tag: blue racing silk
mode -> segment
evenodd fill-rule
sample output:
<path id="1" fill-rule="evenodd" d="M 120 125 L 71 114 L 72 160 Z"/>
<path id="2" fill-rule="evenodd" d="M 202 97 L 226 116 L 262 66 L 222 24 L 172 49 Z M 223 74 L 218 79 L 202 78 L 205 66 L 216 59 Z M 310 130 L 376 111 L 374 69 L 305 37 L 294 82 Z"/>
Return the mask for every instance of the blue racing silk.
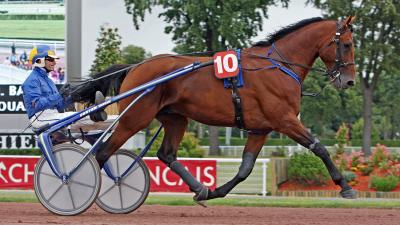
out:
<path id="1" fill-rule="evenodd" d="M 36 113 L 42 111 L 46 109 L 56 109 L 60 112 L 64 110 L 68 105 L 72 103 L 71 97 L 69 97 L 65 100 L 59 93 L 54 83 L 48 76 L 48 75 L 44 69 L 35 66 L 31 73 L 22 85 L 24 102 L 29 119 Z"/>

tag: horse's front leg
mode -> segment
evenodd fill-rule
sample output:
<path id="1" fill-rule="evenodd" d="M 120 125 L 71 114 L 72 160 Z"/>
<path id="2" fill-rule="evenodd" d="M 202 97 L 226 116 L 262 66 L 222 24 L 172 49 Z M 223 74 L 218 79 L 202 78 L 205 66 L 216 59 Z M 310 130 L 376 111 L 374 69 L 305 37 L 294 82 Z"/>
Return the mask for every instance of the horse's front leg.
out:
<path id="1" fill-rule="evenodd" d="M 356 198 L 356 193 L 351 187 L 345 180 L 334 164 L 331 158 L 329 153 L 324 146 L 320 143 L 318 139 L 314 138 L 305 128 L 297 118 L 298 117 L 294 116 L 293 117 L 285 121 L 285 125 L 283 129 L 277 130 L 280 132 L 287 135 L 298 143 L 310 150 L 323 161 L 331 177 L 335 184 L 341 187 L 340 195 L 344 198 Z"/>
<path id="2" fill-rule="evenodd" d="M 195 178 L 181 163 L 177 161 L 177 152 L 181 141 L 183 137 L 189 120 L 185 117 L 177 114 L 169 113 L 159 113 L 156 118 L 163 124 L 165 134 L 163 141 L 157 153 L 157 157 L 165 164 L 174 172 L 181 177 L 184 182 L 188 185 L 191 191 L 195 192 L 195 196 L 201 196 L 201 198 L 205 198 L 209 190 Z"/>
<path id="3" fill-rule="evenodd" d="M 242 161 L 238 171 L 234 178 L 223 185 L 217 188 L 213 191 L 209 190 L 207 196 L 197 196 L 196 201 L 206 200 L 211 199 L 217 198 L 224 197 L 238 184 L 246 179 L 250 174 L 254 166 L 257 157 L 261 149 L 265 142 L 267 134 L 271 131 L 264 131 L 263 134 L 249 134 L 244 151 L 242 157 Z"/>

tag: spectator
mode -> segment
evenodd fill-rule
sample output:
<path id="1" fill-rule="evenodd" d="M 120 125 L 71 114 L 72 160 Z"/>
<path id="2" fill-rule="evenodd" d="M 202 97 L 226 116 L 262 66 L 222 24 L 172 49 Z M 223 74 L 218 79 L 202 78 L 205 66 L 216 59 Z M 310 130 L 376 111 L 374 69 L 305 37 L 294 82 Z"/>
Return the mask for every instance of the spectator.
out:
<path id="1" fill-rule="evenodd" d="M 25 49 L 24 52 L 20 55 L 19 59 L 22 65 L 23 64 L 24 64 L 25 61 L 26 63 L 27 59 L 27 54 Z"/>
<path id="2" fill-rule="evenodd" d="M 12 65 L 17 66 L 17 58 L 16 54 L 12 54 L 10 57 L 10 61 Z"/>
<path id="3" fill-rule="evenodd" d="M 14 55 L 16 54 L 16 48 L 15 43 L 14 41 L 11 47 L 11 54 Z"/>
<path id="4" fill-rule="evenodd" d="M 60 67 L 58 69 L 59 76 L 59 80 L 61 84 L 64 83 L 65 75 L 64 69 Z"/>
<path id="5" fill-rule="evenodd" d="M 59 78 L 59 74 L 58 70 L 54 70 L 50 72 L 50 77 L 53 81 L 55 84 L 59 84 L 60 83 Z"/>

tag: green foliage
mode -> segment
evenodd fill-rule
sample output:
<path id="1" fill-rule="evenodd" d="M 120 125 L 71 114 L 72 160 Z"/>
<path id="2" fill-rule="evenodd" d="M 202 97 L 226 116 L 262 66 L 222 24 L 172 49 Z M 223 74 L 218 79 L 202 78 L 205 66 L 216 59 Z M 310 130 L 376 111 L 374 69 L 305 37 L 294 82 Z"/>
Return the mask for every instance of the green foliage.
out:
<path id="1" fill-rule="evenodd" d="M 362 139 L 363 130 L 364 122 L 363 118 L 360 118 L 353 124 L 352 129 L 352 138 L 357 139 Z M 373 124 L 371 135 L 372 140 L 378 140 L 379 138 L 379 133 L 375 126 Z M 355 143 L 352 141 L 353 146 L 355 146 Z M 361 142 L 357 145 L 359 146 L 362 144 Z"/>
<path id="2" fill-rule="evenodd" d="M 363 164 L 362 166 L 359 166 L 359 169 L 361 173 L 363 176 L 367 176 L 371 174 L 373 172 L 374 168 L 374 167 L 372 163 L 365 163 L 367 164 Z"/>
<path id="3" fill-rule="evenodd" d="M 353 181 L 356 179 L 356 174 L 354 172 L 350 171 L 343 171 L 342 174 L 343 178 L 348 182 Z"/>
<path id="4" fill-rule="evenodd" d="M 389 153 L 386 147 L 386 146 L 378 144 L 375 148 L 372 153 L 371 159 L 371 163 L 375 166 L 379 166 L 380 163 L 385 162 L 389 159 Z"/>
<path id="5" fill-rule="evenodd" d="M 344 148 L 349 142 L 349 130 L 346 124 L 344 122 L 339 128 L 337 132 L 335 137 L 337 141 L 336 154 L 341 155 L 339 154 L 343 154 L 345 150 Z"/>
<path id="6" fill-rule="evenodd" d="M 322 185 L 326 183 L 329 178 L 329 174 L 321 160 L 317 157 L 309 153 L 296 153 L 289 159 L 288 175 L 290 179 L 305 185 Z"/>
<path id="7" fill-rule="evenodd" d="M 177 154 L 178 157 L 204 157 L 204 152 L 199 146 L 199 142 L 197 138 L 192 134 L 194 133 L 186 132 L 185 132 L 184 136 L 180 144 Z M 164 130 L 161 130 L 160 134 L 158 135 L 146 156 L 156 156 L 156 154 L 162 143 L 164 136 Z M 153 136 L 158 128 L 156 127 L 150 131 L 150 135 Z"/>
<path id="8" fill-rule="evenodd" d="M 121 60 L 121 53 L 120 49 L 121 41 L 121 37 L 118 33 L 118 28 L 107 28 L 104 26 L 100 26 L 100 36 L 97 40 L 97 47 L 95 51 L 96 53 L 96 57 L 91 67 L 90 72 L 93 74 L 101 71 L 114 64 L 118 64 Z"/>
<path id="9" fill-rule="evenodd" d="M 121 55 L 122 57 L 122 62 L 126 64 L 136 64 L 142 61 L 147 58 L 151 57 L 151 53 L 147 53 L 144 48 L 133 45 L 128 45 L 122 49 Z"/>
<path id="10" fill-rule="evenodd" d="M 41 151 L 38 149 L 9 149 L 5 150 L 0 150 L 0 155 L 41 155 Z"/>
<path id="11" fill-rule="evenodd" d="M 381 191 L 385 192 L 394 190 L 397 186 L 399 182 L 398 178 L 394 176 L 390 176 L 384 177 L 373 176 L 371 180 L 371 188 L 375 188 L 377 191 Z"/>

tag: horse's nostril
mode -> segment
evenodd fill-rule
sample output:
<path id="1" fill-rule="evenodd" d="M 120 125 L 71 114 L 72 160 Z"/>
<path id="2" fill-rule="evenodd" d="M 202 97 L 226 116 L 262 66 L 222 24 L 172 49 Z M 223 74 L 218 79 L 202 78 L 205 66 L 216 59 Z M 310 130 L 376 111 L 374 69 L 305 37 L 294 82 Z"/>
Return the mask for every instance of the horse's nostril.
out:
<path id="1" fill-rule="evenodd" d="M 350 86 L 354 86 L 355 84 L 356 83 L 352 80 L 351 80 L 347 82 L 347 85 Z"/>

